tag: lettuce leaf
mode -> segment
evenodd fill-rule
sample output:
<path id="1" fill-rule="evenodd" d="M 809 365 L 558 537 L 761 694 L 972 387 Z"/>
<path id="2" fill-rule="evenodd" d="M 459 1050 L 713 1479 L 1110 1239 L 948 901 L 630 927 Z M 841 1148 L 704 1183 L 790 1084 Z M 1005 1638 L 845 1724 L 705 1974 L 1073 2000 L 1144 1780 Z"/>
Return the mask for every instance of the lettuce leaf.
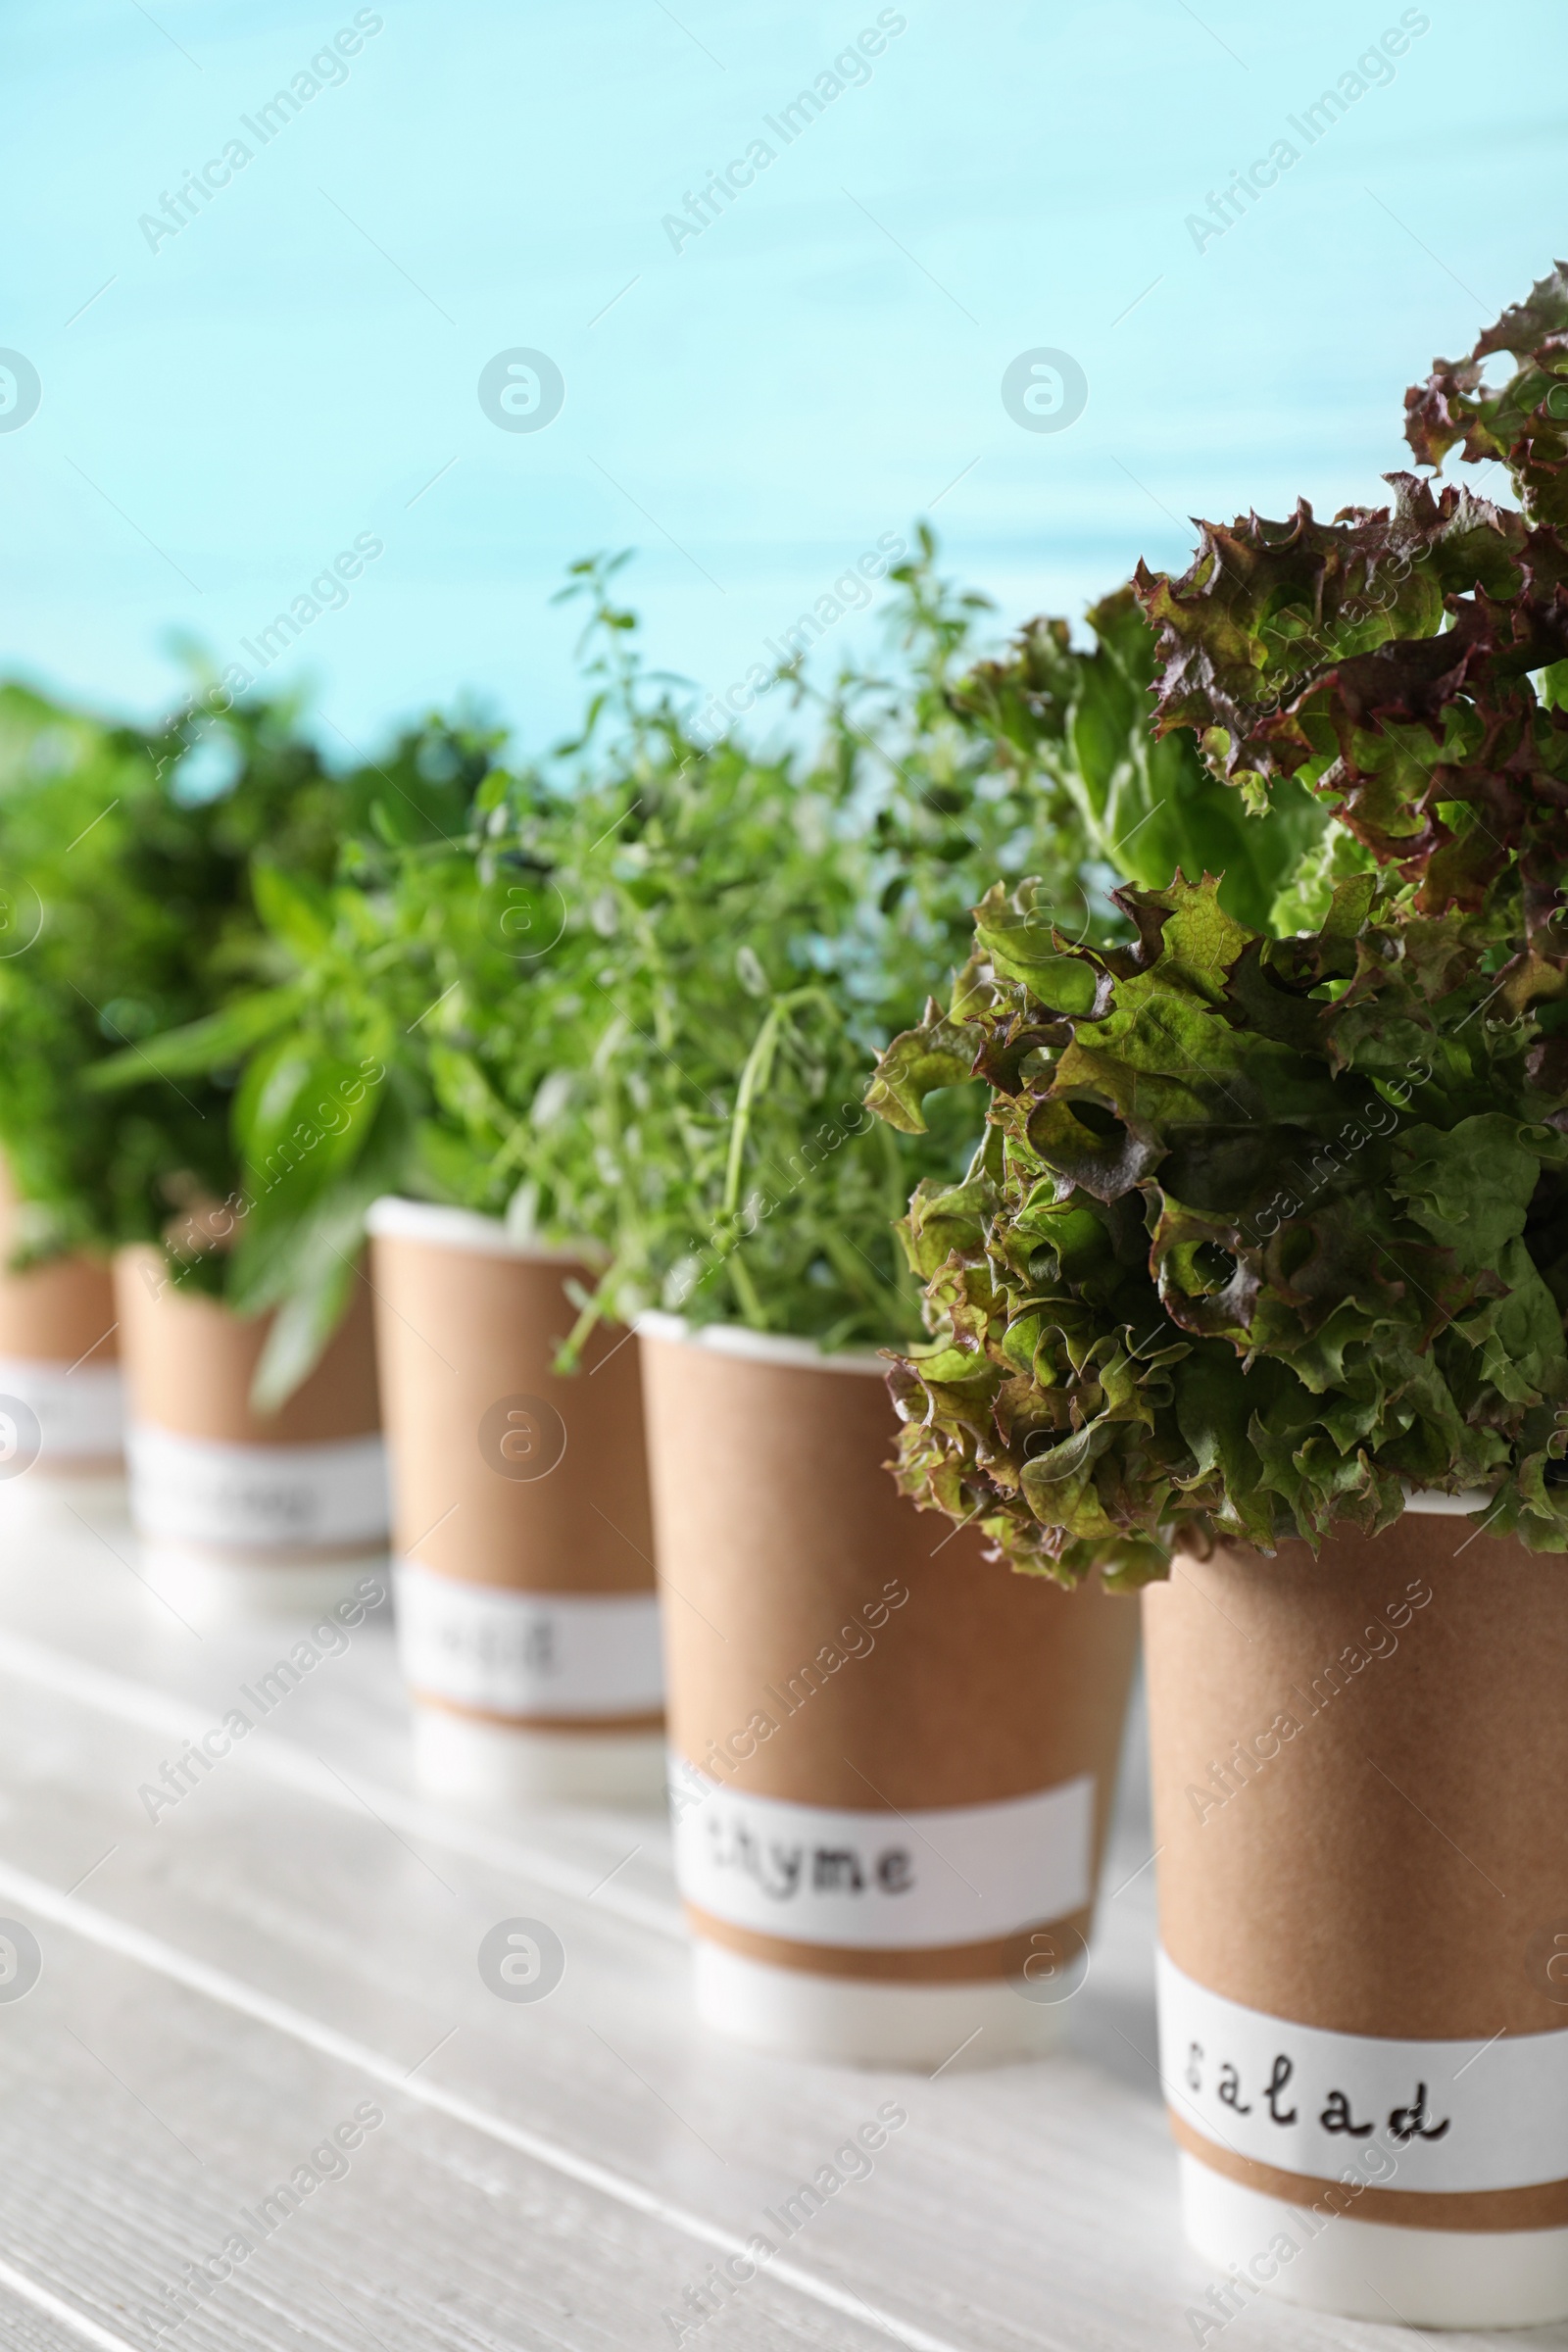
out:
<path id="1" fill-rule="evenodd" d="M 993 976 L 964 1018 L 937 1011 L 887 1050 L 906 1109 L 924 1081 L 967 1060 L 990 1086 L 989 1141 L 960 1185 L 921 1187 L 902 1230 L 910 1265 L 925 1283 L 931 1345 L 902 1356 L 892 1381 L 904 1426 L 897 1476 L 916 1501 L 979 1523 L 1015 1564 L 1073 1583 L 1094 1568 L 1124 1584 L 1165 1573 L 1174 1547 L 1239 1538 L 1269 1551 L 1283 1539 L 1390 1525 L 1410 1486 L 1497 1490 L 1498 1518 L 1544 1549 L 1568 1549 L 1568 1488 L 1552 1485 L 1568 1393 L 1561 1300 L 1568 1213 L 1568 1113 L 1550 1085 L 1534 1021 L 1485 1017 L 1496 986 L 1450 914 L 1447 939 L 1375 896 L 1372 876 L 1342 879 L 1316 931 L 1273 942 L 1226 913 L 1215 880 L 1178 875 L 1165 890 L 1117 893 L 1138 945 L 1074 953 L 1093 985 L 1085 1010 L 1044 1004 L 1026 971 Z M 981 934 L 1007 936 L 1001 908 L 987 901 Z M 1014 922 L 1028 915 L 1028 887 L 1011 894 Z"/>

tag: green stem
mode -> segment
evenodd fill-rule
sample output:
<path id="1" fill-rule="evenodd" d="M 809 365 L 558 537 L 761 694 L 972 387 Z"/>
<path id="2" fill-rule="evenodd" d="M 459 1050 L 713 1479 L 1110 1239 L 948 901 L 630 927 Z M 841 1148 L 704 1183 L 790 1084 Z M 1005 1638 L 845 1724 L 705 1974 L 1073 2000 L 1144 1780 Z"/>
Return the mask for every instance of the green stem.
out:
<path id="1" fill-rule="evenodd" d="M 744 1064 L 732 1118 L 722 1206 L 723 1214 L 733 1214 L 738 1207 L 745 1151 L 749 1135 L 754 1102 L 767 1081 L 779 1033 L 786 1017 L 804 1004 L 818 1003 L 836 1019 L 837 1008 L 820 985 L 811 984 L 775 998 Z"/>
<path id="2" fill-rule="evenodd" d="M 742 1074 L 732 1117 L 721 1207 L 723 1215 L 733 1214 L 737 1207 L 754 1099 L 770 1071 L 772 1054 L 789 1000 L 781 998 L 774 1001 L 750 1051 Z"/>
<path id="3" fill-rule="evenodd" d="M 604 1279 L 580 1310 L 571 1331 L 557 1352 L 551 1369 L 558 1374 L 575 1373 L 579 1369 L 581 1348 L 603 1317 L 600 1299 L 605 1284 Z"/>
<path id="4" fill-rule="evenodd" d="M 741 1262 L 740 1251 L 745 1243 L 739 1243 L 724 1263 L 741 1305 L 744 1318 L 751 1327 L 760 1330 L 768 1329 L 765 1311 L 749 1274 Z"/>

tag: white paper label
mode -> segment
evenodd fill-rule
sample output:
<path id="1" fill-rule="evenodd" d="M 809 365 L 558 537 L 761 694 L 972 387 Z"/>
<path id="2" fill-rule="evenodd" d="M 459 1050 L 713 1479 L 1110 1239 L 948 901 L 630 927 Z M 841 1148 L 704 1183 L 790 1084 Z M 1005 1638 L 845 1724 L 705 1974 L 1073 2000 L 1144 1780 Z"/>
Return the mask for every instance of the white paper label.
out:
<path id="1" fill-rule="evenodd" d="M 383 1443 L 378 1435 L 297 1446 L 235 1444 L 197 1439 L 132 1423 L 125 1439 L 131 1515 L 139 1534 L 167 1541 L 285 1553 L 380 1542 L 385 1537 L 389 1516 Z"/>
<path id="2" fill-rule="evenodd" d="M 121 1372 L 115 1365 L 82 1363 L 73 1368 L 62 1362 L 0 1356 L 0 1412 L 5 1397 L 15 1397 L 27 1407 L 40 1425 L 39 1458 L 45 1463 L 119 1456 L 123 1441 L 123 1396 Z"/>
<path id="3" fill-rule="evenodd" d="M 1071 1914 L 1090 1898 L 1094 1781 L 1088 1774 L 1045 1791 L 996 1803 L 900 1812 L 818 1807 L 740 1794 L 714 1784 L 704 1786 L 693 1768 L 673 1759 L 671 1781 L 676 1879 L 682 1895 L 704 1912 L 742 1928 L 797 1941 L 871 1949 L 914 1949 L 989 1941 Z"/>
<path id="4" fill-rule="evenodd" d="M 395 1568 L 395 1600 L 399 1649 L 404 1676 L 411 1689 L 499 1716 L 599 1719 L 659 1713 L 664 1701 L 658 1599 L 653 1592 L 572 1593 L 523 1591 L 464 1582 L 402 1560 Z"/>
<path id="5" fill-rule="evenodd" d="M 1418 2040 L 1346 2034 L 1304 2027 L 1239 2005 L 1197 1984 L 1160 1952 L 1157 1964 L 1162 2084 L 1169 2104 L 1193 2129 L 1235 2154 L 1314 2179 L 1335 2180 L 1363 2154 L 1379 2159 L 1375 2170 L 1358 2163 L 1358 2178 L 1375 2185 L 1436 2194 L 1518 2188 L 1568 2179 L 1568 2031 L 1502 2035 L 1493 2040 Z"/>

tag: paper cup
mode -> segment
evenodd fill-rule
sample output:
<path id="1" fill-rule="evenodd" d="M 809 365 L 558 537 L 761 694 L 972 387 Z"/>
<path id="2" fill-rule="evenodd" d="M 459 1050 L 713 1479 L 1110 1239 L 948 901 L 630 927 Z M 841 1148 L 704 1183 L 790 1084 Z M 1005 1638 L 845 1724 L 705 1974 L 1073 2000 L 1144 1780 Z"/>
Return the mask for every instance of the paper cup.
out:
<path id="1" fill-rule="evenodd" d="M 1230 2314 L 1261 2291 L 1344 2317 L 1443 2327 L 1529 2326 L 1568 2317 L 1568 1865 L 1561 1793 L 1568 1777 L 1568 1584 L 1562 1562 L 1485 1536 L 1417 1497 L 1401 1522 L 1376 1540 L 1346 1535 L 1313 1555 L 1294 1542 L 1272 1560 L 1223 1546 L 1204 1562 L 1183 1556 L 1144 1599 L 1159 1883 L 1161 2063 L 1191 2244 L 1215 2268 Z"/>
<path id="2" fill-rule="evenodd" d="M 378 1348 L 392 1468 L 399 1651 L 415 1713 L 417 1768 L 429 1787 L 482 1805 L 535 1798 L 648 1804 L 658 1799 L 662 1783 L 662 1678 L 636 1346 L 617 1328 L 594 1333 L 577 1375 L 561 1377 L 551 1363 L 577 1316 L 564 1286 L 572 1277 L 592 1288 L 593 1275 L 568 1253 L 516 1245 L 499 1222 L 465 1211 L 386 1199 L 370 1211 Z"/>
<path id="3" fill-rule="evenodd" d="M 19 1274 L 6 1263 L 19 1239 L 20 1202 L 4 1163 L 0 1159 L 0 1490 L 33 1468 L 50 1481 L 84 1479 L 98 1485 L 122 1469 L 123 1413 L 112 1281 L 107 1263 L 77 1253 Z"/>
<path id="4" fill-rule="evenodd" d="M 346 1595 L 386 1555 L 387 1498 L 368 1290 L 358 1284 L 348 1315 L 314 1371 L 276 1413 L 259 1417 L 249 1403 L 251 1385 L 271 1318 L 240 1319 L 220 1302 L 171 1278 L 162 1250 L 138 1245 L 118 1252 L 114 1269 L 128 1403 L 126 1453 L 130 1508 L 145 1582 L 180 1614 L 212 1623 L 266 1612 L 314 1610 Z"/>
<path id="5" fill-rule="evenodd" d="M 1091 1912 L 1136 1642 L 1136 1610 L 1095 1587 L 1071 1594 L 984 1559 L 981 1539 L 901 1498 L 886 1468 L 898 1431 L 877 1356 L 824 1357 L 808 1344 L 649 1316 L 640 1325 L 669 1678 L 671 1792 L 677 1875 L 695 1943 L 699 2013 L 715 2029 L 778 2052 L 867 2064 L 941 2066 L 1036 2054 L 1052 2045 L 1087 1966 Z"/>

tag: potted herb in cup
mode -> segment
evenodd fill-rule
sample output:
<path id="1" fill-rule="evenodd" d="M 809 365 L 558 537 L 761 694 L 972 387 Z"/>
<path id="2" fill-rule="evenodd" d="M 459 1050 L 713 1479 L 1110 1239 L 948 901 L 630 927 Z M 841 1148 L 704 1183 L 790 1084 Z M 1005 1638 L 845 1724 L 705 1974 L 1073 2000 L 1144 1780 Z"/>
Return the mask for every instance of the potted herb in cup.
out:
<path id="1" fill-rule="evenodd" d="M 1060 2017 L 1053 2000 L 1082 1952 L 1132 1658 L 1132 1612 L 1101 1595 L 1032 1592 L 982 1555 L 975 1536 L 935 1537 L 889 1486 L 882 1467 L 895 1433 L 878 1350 L 916 1333 L 918 1298 L 891 1223 L 920 1170 L 962 1165 L 966 1105 L 918 1142 L 877 1125 L 860 1101 L 875 1050 L 946 962 L 978 875 L 1002 863 L 1022 829 L 1070 886 L 1083 846 L 1064 797 L 1043 789 L 1030 762 L 952 708 L 967 620 L 934 583 L 926 550 L 901 580 L 909 669 L 880 685 L 846 680 L 828 699 L 823 754 L 763 759 L 731 745 L 699 750 L 666 696 L 626 665 L 614 675 L 613 733 L 593 792 L 572 802 L 555 867 L 583 947 L 571 983 L 582 1027 L 533 1100 L 525 1170 L 547 1229 L 596 1239 L 608 1260 L 573 1335 L 579 1348 L 605 1317 L 638 1329 L 665 1634 L 677 1874 L 694 1933 L 699 2012 L 718 2029 L 779 2050 L 874 2063 L 943 2062 L 966 2042 L 981 2059 L 1046 2047 Z M 625 652 L 623 616 L 598 582 L 606 635 Z"/>
<path id="2" fill-rule="evenodd" d="M 1561 590 L 1568 284 L 1561 270 L 1406 402 L 1417 459 L 1502 458 L 1523 511 L 1399 474 L 1392 508 L 1209 527 L 1185 577 L 1139 576 L 1159 648 L 1158 727 L 1192 730 L 1265 840 L 1304 785 L 1333 820 L 1261 922 L 1237 920 L 1209 876 L 1122 893 L 1131 947 L 1051 937 L 1040 889 L 990 895 L 950 1010 L 889 1050 L 878 1107 L 914 1124 L 924 1087 L 971 1069 L 990 1087 L 989 1143 L 964 1189 L 916 1193 L 908 1225 L 934 1330 L 899 1370 L 905 1491 L 981 1525 L 1021 1568 L 1145 1586 L 1160 1875 L 1162 2064 L 1192 2242 L 1250 2287 L 1349 2316 L 1453 2326 L 1521 2325 L 1568 2316 L 1568 2136 L 1561 2094 L 1568 1882 L 1544 1794 L 1568 1764 L 1558 1682 L 1568 1658 L 1564 1425 L 1563 921 L 1568 759 Z"/>
<path id="3" fill-rule="evenodd" d="M 173 1068 L 205 1067 L 245 1051 L 232 1122 L 252 1215 L 238 1257 L 260 1246 L 258 1273 L 331 1319 L 368 1234 L 379 1384 L 389 1442 L 398 1642 L 414 1711 L 416 1770 L 430 1788 L 487 1805 L 536 1798 L 639 1802 L 662 1789 L 662 1688 L 636 1351 L 606 1330 L 588 1341 L 584 1378 L 564 1379 L 555 1361 L 597 1273 L 594 1248 L 540 1231 L 522 1170 L 539 1092 L 571 1056 L 577 1010 L 571 980 L 581 926 L 569 934 L 549 842 L 502 851 L 488 840 L 496 795 L 507 784 L 514 829 L 524 803 L 562 814 L 547 787 L 493 769 L 494 739 L 431 731 L 385 765 L 391 782 L 449 768 L 460 799 L 433 831 L 413 794 L 381 791 L 371 831 L 351 848 L 331 888 L 310 901 L 270 889 L 263 900 L 273 984 L 156 1050 Z M 381 1073 L 354 1114 L 299 1118 L 361 1071 Z"/>
<path id="4" fill-rule="evenodd" d="M 77 929 L 95 931 L 98 1052 L 77 1070 L 75 1092 L 98 1126 L 94 1157 L 76 1195 L 103 1243 L 115 1246 L 116 1303 L 128 1388 L 130 1502 L 147 1582 L 185 1614 L 310 1604 L 353 1581 L 384 1551 L 385 1500 L 368 1294 L 334 1329 L 354 1284 L 353 1259 L 296 1261 L 278 1247 L 277 1194 L 311 1187 L 320 1166 L 375 1117 L 380 1080 L 374 1065 L 326 1072 L 253 1065 L 238 1124 L 269 1131 L 271 1158 L 260 1160 L 235 1137 L 233 1069 L 287 1000 L 272 942 L 276 933 L 311 929 L 344 839 L 368 819 L 380 775 L 330 776 L 283 703 L 227 707 L 225 697 L 186 711 L 162 736 L 108 860 L 61 879 Z M 445 803 L 432 786 L 430 822 Z"/>
<path id="5" fill-rule="evenodd" d="M 13 1481 L 34 1465 L 56 1495 L 63 1478 L 85 1480 L 81 1500 L 104 1493 L 104 1476 L 121 1468 L 122 1409 L 108 1250 L 112 1225 L 109 1117 L 80 1095 L 80 1070 L 110 1050 L 99 1008 L 112 993 L 100 985 L 108 942 L 89 901 L 101 897 L 131 819 L 123 811 L 151 782 L 154 761 L 145 735 L 106 724 L 18 685 L 0 688 L 0 1024 L 6 1041 L 0 1069 L 0 1476 Z M 34 1478 L 11 1491 L 22 1496 L 39 1487 Z"/>

